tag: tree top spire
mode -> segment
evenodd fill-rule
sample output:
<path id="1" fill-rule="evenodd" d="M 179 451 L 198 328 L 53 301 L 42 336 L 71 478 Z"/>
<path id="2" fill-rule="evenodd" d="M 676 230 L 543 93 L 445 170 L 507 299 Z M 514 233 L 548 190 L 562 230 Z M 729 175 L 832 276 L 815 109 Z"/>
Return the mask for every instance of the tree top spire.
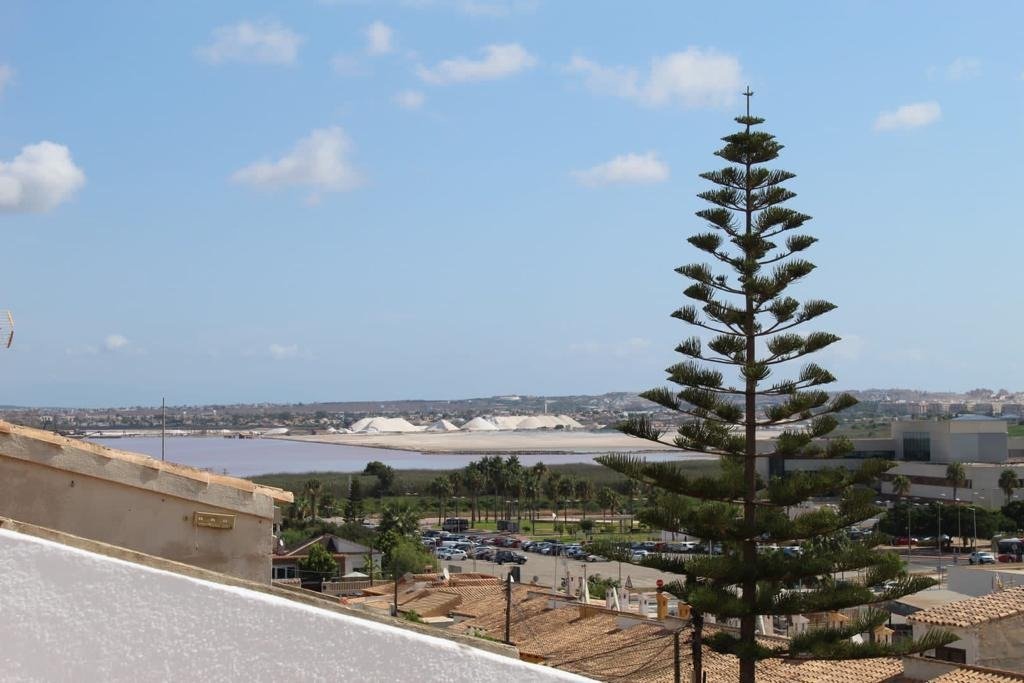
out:
<path id="1" fill-rule="evenodd" d="M 750 100 L 754 93 L 748 85 L 745 91 L 741 93 L 746 99 L 746 115 L 734 118 L 737 122 L 748 127 L 759 124 L 764 122 L 763 118 L 751 116 L 750 111 Z"/>

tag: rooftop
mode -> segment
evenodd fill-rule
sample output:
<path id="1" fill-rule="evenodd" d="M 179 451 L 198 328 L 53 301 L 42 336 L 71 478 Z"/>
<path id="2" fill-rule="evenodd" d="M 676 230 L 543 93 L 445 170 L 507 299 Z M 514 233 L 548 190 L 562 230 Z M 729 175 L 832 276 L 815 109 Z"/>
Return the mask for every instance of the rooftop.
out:
<path id="1" fill-rule="evenodd" d="M 909 621 L 940 626 L 949 626 L 966 627 L 1024 614 L 1024 585 L 995 592 L 982 596 L 940 605 L 914 613 L 908 617 Z"/>
<path id="2" fill-rule="evenodd" d="M 967 667 L 961 667 L 933 679 L 930 683 L 1019 683 L 1024 680 L 1024 674 L 1020 674 Z"/>
<path id="3" fill-rule="evenodd" d="M 405 680 L 414 669 L 418 681 L 480 680 L 583 681 L 573 675 L 519 661 L 513 649 L 499 643 L 456 635 L 415 624 L 352 610 L 312 593 L 259 584 L 54 531 L 0 518 L 0 629 L 5 673 L 28 680 L 255 680 L 293 678 L 298 670 L 303 678 L 322 680 L 358 679 Z"/>
<path id="4" fill-rule="evenodd" d="M 587 606 L 523 586 L 515 586 L 510 637 L 525 659 L 604 681 L 626 681 L 638 683 L 667 683 L 674 678 L 674 632 L 682 622 L 663 623 L 592 606 Z M 758 664 L 757 679 L 763 683 L 879 683 L 902 673 L 902 664 L 899 658 L 877 658 L 845 662 L 810 661 L 764 660 Z M 481 631 L 494 638 L 504 637 L 504 601 L 498 591 L 478 603 L 465 602 L 459 611 L 478 615 L 451 627 L 457 632 L 471 633 Z M 735 657 L 716 653 L 704 647 L 703 660 L 709 683 L 731 683 L 738 679 L 739 663 Z M 682 665 L 685 672 L 690 670 L 690 627 L 684 624 L 680 630 Z M 705 634 L 713 632 L 716 626 L 705 626 Z"/>

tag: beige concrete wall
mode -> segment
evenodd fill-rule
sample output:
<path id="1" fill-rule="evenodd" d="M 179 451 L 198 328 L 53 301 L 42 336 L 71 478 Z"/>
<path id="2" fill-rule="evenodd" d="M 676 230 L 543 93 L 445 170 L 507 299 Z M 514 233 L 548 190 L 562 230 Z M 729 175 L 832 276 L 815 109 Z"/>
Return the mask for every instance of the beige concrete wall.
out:
<path id="1" fill-rule="evenodd" d="M 915 640 L 923 638 L 930 630 L 947 631 L 955 635 L 958 639 L 948 644 L 947 647 L 965 650 L 966 665 L 981 665 L 978 661 L 979 656 L 978 627 L 970 627 L 966 628 L 947 626 L 936 626 L 912 622 L 912 632 Z M 935 650 L 924 652 L 925 657 L 935 657 Z"/>
<path id="2" fill-rule="evenodd" d="M 103 456 L 100 452 L 59 446 L 15 435 L 0 435 L 0 516 L 6 517 L 254 581 L 269 582 L 272 545 L 274 502 L 267 494 L 236 489 L 223 483 L 201 481 L 156 467 Z M 235 516 L 233 529 L 218 529 L 194 526 L 195 512 L 215 512 Z"/>
<path id="3" fill-rule="evenodd" d="M 1014 671 L 1024 670 L 1024 614 L 966 627 L 938 627 L 956 635 L 959 639 L 949 644 L 948 647 L 964 649 L 968 665 Z M 921 638 L 932 626 L 913 622 L 913 633 L 915 638 Z M 925 656 L 933 656 L 934 651 L 929 651 Z"/>
<path id="4" fill-rule="evenodd" d="M 992 622 L 978 632 L 978 659 L 975 665 L 1010 671 L 1020 672 L 1024 670 L 1024 614 Z"/>

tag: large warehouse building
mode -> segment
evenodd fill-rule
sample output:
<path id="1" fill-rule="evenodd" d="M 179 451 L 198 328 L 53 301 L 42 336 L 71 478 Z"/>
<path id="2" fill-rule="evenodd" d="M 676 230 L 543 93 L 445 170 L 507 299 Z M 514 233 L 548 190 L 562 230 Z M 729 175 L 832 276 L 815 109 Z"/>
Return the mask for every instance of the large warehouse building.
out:
<path id="1" fill-rule="evenodd" d="M 963 463 L 968 482 L 957 488 L 956 496 L 962 501 L 989 508 L 1000 508 L 1006 501 L 1006 496 L 997 483 L 1003 470 L 1010 469 L 1017 474 L 1018 486 L 1024 486 L 1024 437 L 1009 437 L 1006 420 L 971 415 L 951 419 L 937 420 L 898 420 L 891 423 L 891 437 L 853 439 L 855 451 L 841 460 L 781 460 L 770 463 L 765 458 L 759 464 L 762 476 L 779 474 L 804 469 L 818 469 L 842 464 L 853 467 L 863 458 L 878 457 L 896 460 L 898 465 L 888 473 L 882 483 L 882 494 L 892 494 L 891 478 L 901 473 L 911 481 L 910 497 L 953 501 L 953 484 L 946 479 L 946 467 L 953 462 Z M 762 452 L 769 452 L 774 444 L 769 439 L 760 446 Z M 1024 488 L 1013 495 L 1024 497 Z"/>

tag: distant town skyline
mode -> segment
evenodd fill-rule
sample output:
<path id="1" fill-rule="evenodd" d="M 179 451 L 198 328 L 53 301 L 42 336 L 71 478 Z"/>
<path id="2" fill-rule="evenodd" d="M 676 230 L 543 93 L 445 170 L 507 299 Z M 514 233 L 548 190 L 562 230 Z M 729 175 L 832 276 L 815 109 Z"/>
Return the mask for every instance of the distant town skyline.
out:
<path id="1" fill-rule="evenodd" d="M 1008 197 L 1016 196 L 1024 134 L 1024 61 L 1016 34 L 1024 9 L 1014 6 L 987 13 L 956 3 L 790 5 L 772 8 L 654 3 L 619 11 L 586 3 L 519 0 L 182 4 L 153 7 L 124 2 L 51 8 L 17 0 L 0 9 L 0 307 L 13 310 L 17 325 L 14 347 L 0 351 L 0 405 L 77 406 L 174 405 L 601 393 L 661 386 L 678 340 L 692 333 L 668 314 L 684 302 L 676 266 L 700 259 L 684 239 L 701 229 L 698 174 L 722 165 L 712 153 L 735 127 L 745 86 L 754 89 L 753 110 L 786 147 L 777 166 L 796 173 L 792 207 L 815 216 L 807 230 L 822 241 L 807 253 L 818 266 L 798 294 L 839 304 L 819 325 L 845 339 L 814 359 L 838 376 L 835 388 L 910 386 L 936 391 L 1024 385 L 1024 364 L 1011 346 L 1024 327 L 1013 313 L 1019 288 L 1020 221 Z"/>

